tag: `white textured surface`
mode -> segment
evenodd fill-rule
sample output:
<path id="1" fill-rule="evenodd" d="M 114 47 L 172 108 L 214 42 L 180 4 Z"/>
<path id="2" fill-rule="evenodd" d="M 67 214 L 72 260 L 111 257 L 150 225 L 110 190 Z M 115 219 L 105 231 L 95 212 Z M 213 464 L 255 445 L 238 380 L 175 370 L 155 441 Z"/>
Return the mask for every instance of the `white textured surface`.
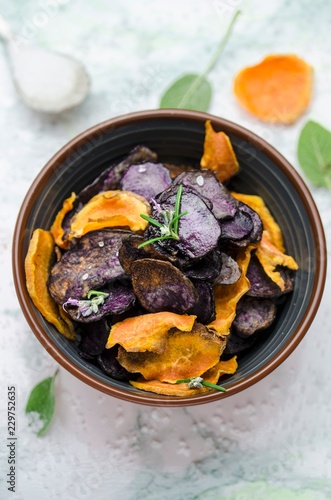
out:
<path id="1" fill-rule="evenodd" d="M 1 342 L 0 361 L 1 385 L 0 412 L 0 498 L 24 500 L 82 499 L 165 500 L 199 499 L 252 500 L 325 500 L 331 498 L 331 375 L 330 276 L 319 312 L 305 339 L 287 361 L 267 378 L 244 392 L 218 403 L 185 409 L 156 409 L 129 404 L 100 394 L 61 369 L 56 385 L 57 405 L 54 421 L 48 435 L 39 439 L 30 432 L 23 412 L 27 396 L 34 383 L 54 372 L 55 364 L 31 333 L 19 308 L 12 281 L 10 249 L 13 228 L 20 204 L 30 184 L 45 162 L 68 140 L 91 125 L 118 114 L 157 107 L 162 90 L 184 71 L 198 71 L 204 68 L 229 19 L 227 14 L 239 0 L 200 1 L 196 0 L 139 0 L 135 2 L 127 0 L 67 0 L 11 2 L 0 0 L 0 11 L 16 31 L 37 43 L 71 55 L 84 62 L 92 78 L 91 95 L 81 107 L 56 117 L 38 114 L 26 108 L 17 97 L 9 75 L 4 49 L 0 46 L 0 244 Z M 309 117 L 331 128 L 330 108 L 331 104 L 331 8 L 326 0 L 248 1 L 242 4 L 242 13 L 224 53 L 210 78 L 215 91 L 211 112 L 242 124 L 268 140 L 297 168 L 296 147 L 299 131 Z M 245 65 L 255 63 L 271 52 L 293 52 L 306 58 L 315 69 L 315 95 L 309 112 L 294 127 L 265 126 L 239 109 L 232 94 L 231 84 L 234 74 Z M 18 470 L 17 493 L 9 493 L 5 486 L 6 456 L 6 387 L 15 383 L 18 391 Z M 331 195 L 325 189 L 311 189 L 321 214 L 329 243 L 331 239 Z"/>

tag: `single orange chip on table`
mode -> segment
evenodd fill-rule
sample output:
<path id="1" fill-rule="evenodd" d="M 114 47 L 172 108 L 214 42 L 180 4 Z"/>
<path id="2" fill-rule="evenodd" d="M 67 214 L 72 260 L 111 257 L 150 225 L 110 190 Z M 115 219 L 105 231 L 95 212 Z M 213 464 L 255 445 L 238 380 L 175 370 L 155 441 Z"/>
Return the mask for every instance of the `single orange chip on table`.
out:
<path id="1" fill-rule="evenodd" d="M 241 201 L 250 207 L 256 212 L 257 212 L 261 219 L 263 224 L 263 228 L 268 231 L 272 242 L 281 252 L 285 251 L 282 232 L 279 226 L 271 214 L 264 201 L 262 197 L 254 195 L 248 195 L 240 193 L 232 192 L 231 191 L 231 195 L 238 200 Z"/>
<path id="2" fill-rule="evenodd" d="M 204 152 L 200 164 L 202 168 L 207 168 L 213 171 L 220 182 L 223 182 L 229 179 L 239 171 L 239 165 L 231 143 L 229 137 L 223 132 L 218 132 L 214 131 L 210 120 L 207 120 L 205 124 L 205 129 Z"/>
<path id="3" fill-rule="evenodd" d="M 213 390 L 214 389 L 204 386 L 201 388 L 189 388 L 187 383 L 178 383 L 180 384 L 173 383 L 161 382 L 158 380 L 145 381 L 142 377 L 135 381 L 130 381 L 130 384 L 139 389 L 150 392 L 162 395 L 177 396 L 181 397 L 190 396 Z M 224 374 L 234 374 L 238 366 L 235 355 L 234 357 L 227 361 L 220 361 L 217 365 L 201 375 L 204 381 L 216 384 L 221 376 Z"/>
<path id="4" fill-rule="evenodd" d="M 294 259 L 290 256 L 283 253 L 272 243 L 271 238 L 268 231 L 264 230 L 262 234 L 262 238 L 256 251 L 256 255 L 264 269 L 267 275 L 279 286 L 283 292 L 285 288 L 285 284 L 283 279 L 280 273 L 276 269 L 277 266 L 283 266 L 287 267 L 292 270 L 297 270 L 298 266 Z"/>
<path id="5" fill-rule="evenodd" d="M 120 346 L 117 360 L 128 371 L 132 373 L 140 373 L 147 380 L 158 380 L 162 382 L 174 383 L 179 379 L 197 377 L 209 369 L 217 364 L 226 344 L 225 339 L 219 338 L 216 334 L 211 332 L 202 324 L 196 323 L 191 332 L 183 332 L 179 330 L 173 330 L 168 333 L 166 347 L 163 353 L 159 354 L 151 352 L 127 352 Z"/>
<path id="6" fill-rule="evenodd" d="M 25 261 L 26 285 L 30 296 L 34 304 L 44 318 L 56 327 L 58 331 L 70 340 L 75 340 L 75 333 L 73 323 L 67 318 L 62 310 L 53 300 L 48 291 L 47 282 L 50 272 L 50 268 L 53 262 L 54 256 L 54 240 L 50 232 L 42 229 L 36 229 L 33 234 L 31 239 Z"/>
<path id="7" fill-rule="evenodd" d="M 196 317 L 195 315 L 180 315 L 173 312 L 161 312 L 146 314 L 129 318 L 115 324 L 111 328 L 107 343 L 105 348 L 110 348 L 119 343 L 126 351 L 133 352 L 143 352 L 148 351 L 161 353 L 165 350 L 168 332 L 172 327 L 182 331 L 191 331 L 193 327 Z"/>
<path id="8" fill-rule="evenodd" d="M 216 285 L 214 288 L 214 292 L 216 316 L 215 320 L 208 325 L 208 328 L 215 330 L 218 335 L 227 335 L 230 333 L 230 329 L 236 314 L 236 307 L 239 300 L 249 289 L 250 285 L 246 275 L 251 256 L 251 251 L 254 247 L 250 246 L 239 251 L 236 261 L 241 271 L 241 275 L 238 281 L 231 285 Z"/>
<path id="9" fill-rule="evenodd" d="M 147 216 L 150 214 L 150 206 L 146 199 L 135 193 L 127 191 L 114 190 L 103 192 L 95 196 L 74 216 L 72 220 L 68 239 L 78 238 L 91 231 L 101 229 L 108 227 L 128 227 L 133 231 L 137 231 L 146 229 L 148 222 L 139 215 L 143 214 Z"/>
<path id="10" fill-rule="evenodd" d="M 241 105 L 259 119 L 273 123 L 290 124 L 295 122 L 306 110 L 311 100 L 313 75 L 312 67 L 302 59 L 295 55 L 291 54 L 279 55 L 268 55 L 263 61 L 256 65 L 245 68 L 236 75 L 234 82 L 234 92 Z"/>
<path id="11" fill-rule="evenodd" d="M 65 217 L 67 213 L 68 213 L 73 209 L 76 198 L 76 194 L 73 192 L 70 197 L 64 200 L 62 207 L 56 216 L 50 230 L 51 233 L 57 246 L 63 249 L 68 249 L 70 243 L 68 239 L 64 239 L 65 233 L 62 225 Z"/>

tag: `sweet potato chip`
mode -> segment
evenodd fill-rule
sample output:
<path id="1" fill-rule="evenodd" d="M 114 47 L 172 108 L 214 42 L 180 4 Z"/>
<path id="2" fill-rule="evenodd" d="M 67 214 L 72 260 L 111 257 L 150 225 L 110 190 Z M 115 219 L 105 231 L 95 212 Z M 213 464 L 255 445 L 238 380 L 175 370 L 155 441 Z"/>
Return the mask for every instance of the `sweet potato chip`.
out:
<path id="1" fill-rule="evenodd" d="M 104 228 L 115 227 L 128 227 L 133 231 L 144 230 L 148 224 L 139 214 L 150 215 L 150 204 L 141 196 L 132 192 L 115 190 L 113 191 L 105 191 L 93 197 L 73 218 L 68 239 L 78 238 L 91 231 Z"/>
<path id="2" fill-rule="evenodd" d="M 221 183 L 229 179 L 238 172 L 239 166 L 237 159 L 232 147 L 229 137 L 224 132 L 215 132 L 212 127 L 210 120 L 207 120 L 205 125 L 206 133 L 204 143 L 204 152 L 200 163 L 202 168 L 207 168 L 213 170 L 216 176 Z"/>
<path id="3" fill-rule="evenodd" d="M 110 348 L 119 343 L 126 351 L 133 352 L 142 352 L 149 351 L 161 353 L 165 350 L 167 333 L 172 327 L 182 331 L 191 331 L 193 327 L 196 316 L 192 315 L 181 315 L 169 312 L 157 312 L 128 318 L 112 326 L 106 346 L 106 348 Z"/>
<path id="4" fill-rule="evenodd" d="M 53 237 L 56 244 L 60 247 L 64 249 L 68 249 L 69 245 L 69 240 L 64 238 L 65 234 L 64 230 L 62 226 L 63 221 L 67 213 L 68 213 L 73 209 L 76 198 L 76 194 L 73 192 L 70 197 L 64 200 L 61 210 L 57 214 L 51 227 L 50 231 Z"/>
<path id="5" fill-rule="evenodd" d="M 217 364 L 202 375 L 203 379 L 208 382 L 216 384 L 221 376 L 227 374 L 234 374 L 238 368 L 237 357 L 235 356 L 230 359 L 226 361 L 219 361 Z"/>
<path id="6" fill-rule="evenodd" d="M 237 258 L 237 262 L 241 271 L 241 275 L 238 281 L 231 285 L 217 285 L 214 287 L 214 291 L 216 315 L 216 319 L 208 325 L 208 328 L 215 330 L 218 335 L 229 335 L 231 325 L 235 317 L 237 304 L 239 300 L 249 289 L 249 282 L 246 276 L 247 269 L 250 261 L 252 246 L 245 249 L 240 250 Z"/>
<path id="7" fill-rule="evenodd" d="M 159 354 L 152 352 L 127 352 L 121 346 L 119 349 L 118 360 L 122 366 L 132 373 L 141 373 L 146 380 L 158 380 L 162 382 L 174 383 L 179 379 L 197 377 L 218 363 L 220 356 L 224 349 L 226 342 L 215 334 L 211 332 L 202 324 L 196 323 L 191 332 L 183 332 L 177 329 L 169 332 L 167 338 L 166 347 L 163 353 Z"/>
<path id="8" fill-rule="evenodd" d="M 268 231 L 271 238 L 272 243 L 276 246 L 276 248 L 282 252 L 285 250 L 282 233 L 280 228 L 271 214 L 264 201 L 262 197 L 254 195 L 249 195 L 235 192 L 231 192 L 232 196 L 238 200 L 241 201 L 257 212 L 261 219 L 263 224 L 263 228 Z"/>
<path id="9" fill-rule="evenodd" d="M 71 340 L 75 339 L 74 327 L 70 320 L 53 300 L 50 295 L 48 290 L 47 283 L 52 262 L 54 258 L 54 241 L 50 232 L 42 229 L 36 229 L 30 241 L 29 247 L 25 261 L 26 285 L 30 296 L 34 304 L 44 318 L 56 327 L 59 332 Z"/>
<path id="10" fill-rule="evenodd" d="M 142 377 L 134 381 L 130 381 L 131 385 L 138 389 L 162 395 L 184 397 L 188 397 L 210 391 L 211 389 L 207 387 L 203 386 L 202 388 L 192 389 L 189 388 L 187 383 L 174 384 L 163 382 L 157 380 L 153 380 L 147 381 Z"/>
<path id="11" fill-rule="evenodd" d="M 306 111 L 311 99 L 312 89 L 312 67 L 302 59 L 292 54 L 284 55 L 269 55 L 263 61 L 256 65 L 245 68 L 236 75 L 234 82 L 234 92 L 240 104 L 255 116 L 261 120 L 273 123 L 292 124 Z"/>
<path id="12" fill-rule="evenodd" d="M 130 381 L 130 384 L 138 389 L 162 395 L 176 396 L 183 397 L 188 397 L 206 392 L 214 390 L 205 386 L 201 388 L 189 388 L 187 383 L 181 383 L 177 384 L 173 383 L 161 382 L 158 380 L 152 380 L 148 381 L 141 377 L 135 381 Z M 202 375 L 202 378 L 206 381 L 216 384 L 221 376 L 224 374 L 233 374 L 237 369 L 238 365 L 236 360 L 236 356 L 235 356 L 227 361 L 221 361 Z"/>
<path id="13" fill-rule="evenodd" d="M 279 272 L 275 270 L 277 266 L 283 266 L 288 268 L 292 270 L 297 270 L 298 266 L 294 259 L 290 256 L 283 253 L 279 250 L 277 248 L 272 242 L 270 235 L 268 231 L 264 230 L 261 241 L 256 251 L 256 257 L 258 258 L 266 273 L 280 288 L 283 292 L 285 289 L 285 284 L 284 280 Z"/>

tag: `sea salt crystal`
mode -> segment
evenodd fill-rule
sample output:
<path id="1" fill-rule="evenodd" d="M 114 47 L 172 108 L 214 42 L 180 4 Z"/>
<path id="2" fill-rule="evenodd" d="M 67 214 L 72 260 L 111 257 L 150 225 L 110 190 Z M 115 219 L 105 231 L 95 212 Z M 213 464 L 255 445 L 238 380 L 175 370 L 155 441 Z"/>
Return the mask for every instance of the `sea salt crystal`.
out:
<path id="1" fill-rule="evenodd" d="M 196 182 L 198 186 L 202 187 L 204 184 L 204 180 L 203 176 L 199 175 L 196 179 Z"/>
<path id="2" fill-rule="evenodd" d="M 147 168 L 145 165 L 140 165 L 138 168 L 138 172 L 141 173 L 142 173 L 146 172 Z"/>
<path id="3" fill-rule="evenodd" d="M 104 241 L 99 241 L 98 243 L 99 247 L 102 247 L 100 248 L 104 247 Z"/>
<path id="4" fill-rule="evenodd" d="M 89 276 L 88 273 L 86 273 L 82 276 L 82 280 L 87 280 L 88 276 Z"/>

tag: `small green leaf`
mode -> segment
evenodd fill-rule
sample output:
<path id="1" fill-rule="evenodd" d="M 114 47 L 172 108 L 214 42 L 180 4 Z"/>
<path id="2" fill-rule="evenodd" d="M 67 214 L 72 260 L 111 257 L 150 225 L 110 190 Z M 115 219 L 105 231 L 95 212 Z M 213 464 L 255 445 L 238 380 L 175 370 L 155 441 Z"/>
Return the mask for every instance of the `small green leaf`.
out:
<path id="1" fill-rule="evenodd" d="M 313 184 L 331 189 L 331 132 L 316 122 L 312 121 L 308 121 L 303 128 L 300 135 L 298 143 L 298 160 L 303 170 L 309 179 Z"/>
<path id="2" fill-rule="evenodd" d="M 55 405 L 55 399 L 54 388 L 55 378 L 58 372 L 58 369 L 54 375 L 43 380 L 36 385 L 32 390 L 28 399 L 25 410 L 25 413 L 30 416 L 30 423 L 34 423 L 37 416 L 42 426 L 36 432 L 38 436 L 42 436 L 46 431 L 50 424 L 54 413 Z"/>
<path id="3" fill-rule="evenodd" d="M 187 74 L 178 79 L 167 89 L 162 98 L 160 104 L 160 108 L 178 108 L 202 111 L 207 111 L 211 102 L 212 92 L 211 86 L 207 79 L 200 75 L 194 74 Z"/>

